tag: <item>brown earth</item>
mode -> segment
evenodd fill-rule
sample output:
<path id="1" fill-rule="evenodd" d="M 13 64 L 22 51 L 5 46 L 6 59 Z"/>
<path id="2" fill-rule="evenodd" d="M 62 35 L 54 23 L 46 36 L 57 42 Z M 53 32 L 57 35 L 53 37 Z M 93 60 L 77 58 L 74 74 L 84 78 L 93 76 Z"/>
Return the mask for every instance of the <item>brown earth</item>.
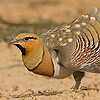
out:
<path id="1" fill-rule="evenodd" d="M 27 71 L 27 70 L 24 66 L 21 59 L 21 54 L 19 50 L 14 46 L 9 46 L 7 43 L 3 42 L 1 43 L 0 44 L 0 66 L 1 64 L 0 71 L 0 100 L 6 100 L 8 99 L 13 100 L 17 100 L 14 98 L 10 97 L 9 94 L 12 95 L 27 94 L 32 93 L 33 90 L 35 92 L 33 93 L 38 93 L 38 91 L 45 91 L 43 90 L 52 91 L 60 91 L 64 90 L 66 91 L 61 94 L 59 94 L 50 96 L 46 96 L 26 97 L 17 99 L 20 100 L 32 100 L 30 99 L 37 100 L 95 100 L 100 100 L 100 95 L 99 90 L 97 92 L 96 88 L 98 89 L 100 89 L 100 74 L 96 74 L 86 73 L 86 75 L 83 79 L 81 86 L 85 86 L 95 89 L 93 90 L 80 90 L 76 93 L 71 89 L 70 89 L 75 83 L 72 76 L 69 77 L 64 79 L 55 79 L 42 76 L 38 75 L 35 75 L 34 73 Z"/>
<path id="2" fill-rule="evenodd" d="M 9 46 L 8 43 L 2 42 L 0 44 L 0 100 L 49 100 L 100 100 L 100 90 L 99 92 L 100 86 L 100 74 L 86 73 L 85 77 L 83 78 L 81 86 L 85 86 L 88 87 L 88 90 L 81 90 L 79 89 L 76 94 L 72 89 L 70 89 L 75 83 L 72 76 L 69 77 L 64 79 L 55 79 L 37 75 L 28 71 L 27 70 L 24 66 L 21 59 L 21 54 L 19 50 L 14 46 L 13 45 Z M 66 23 L 71 21 L 78 17 L 82 14 L 85 14 L 89 12 L 95 6 L 99 8 L 100 1 L 98 0 L 49 0 L 22 0 L 20 3 L 20 0 L 0 0 L 0 16 L 6 21 L 10 23 L 17 23 L 17 24 L 21 22 L 35 23 L 37 22 L 39 17 L 41 17 L 45 19 L 52 19 L 55 23 L 59 23 L 59 24 L 63 22 Z M 45 91 L 63 91 L 61 90 L 66 90 L 61 94 L 52 95 L 46 96 L 44 95 L 27 97 L 25 96 L 22 98 L 13 98 L 8 94 L 13 95 L 25 94 L 34 93 L 39 93 Z M 5 38 L 7 34 L 6 33 Z"/>

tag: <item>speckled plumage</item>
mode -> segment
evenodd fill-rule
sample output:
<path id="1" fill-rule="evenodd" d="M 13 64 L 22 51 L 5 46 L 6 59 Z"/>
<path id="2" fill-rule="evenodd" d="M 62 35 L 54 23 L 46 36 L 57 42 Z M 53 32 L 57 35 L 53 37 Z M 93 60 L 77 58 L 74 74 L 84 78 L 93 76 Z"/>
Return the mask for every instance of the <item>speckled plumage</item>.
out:
<path id="1" fill-rule="evenodd" d="M 70 53 L 69 59 L 70 57 L 70 60 L 68 61 L 69 60 L 65 60 L 71 63 L 74 67 L 79 67 L 75 69 L 79 70 L 77 71 L 83 70 L 83 72 L 86 68 L 86 71 L 92 72 L 95 72 L 93 68 L 91 69 L 91 68 L 89 70 L 89 66 L 91 67 L 91 65 L 96 63 L 98 62 L 100 58 L 99 53 L 100 49 L 99 51 L 100 30 L 100 10 L 98 10 L 95 6 L 89 13 L 85 15 L 83 15 L 69 24 L 62 25 L 50 30 L 40 36 L 44 38 L 45 38 L 46 44 L 46 46 L 50 49 L 48 50 L 56 49 L 54 50 L 61 48 L 63 49 L 65 47 L 67 49 L 70 49 L 70 52 L 68 51 L 69 50 L 63 51 L 64 53 L 63 57 L 64 56 L 65 56 L 69 53 Z M 68 59 L 66 57 L 64 58 Z M 93 69 L 93 71 L 91 70 Z M 72 67 L 71 68 L 72 70 Z"/>

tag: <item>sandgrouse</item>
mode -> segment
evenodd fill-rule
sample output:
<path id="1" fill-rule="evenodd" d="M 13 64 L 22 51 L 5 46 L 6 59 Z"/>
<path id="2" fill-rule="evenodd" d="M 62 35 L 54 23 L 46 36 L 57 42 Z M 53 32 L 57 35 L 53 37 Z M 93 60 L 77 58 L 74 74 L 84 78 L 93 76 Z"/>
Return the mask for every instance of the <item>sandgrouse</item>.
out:
<path id="1" fill-rule="evenodd" d="M 95 7 L 87 14 L 82 16 L 68 24 L 65 24 L 49 30 L 39 36 L 36 35 L 31 33 L 24 33 L 20 34 L 14 38 L 14 39 L 10 42 L 14 44 L 21 50 L 22 54 L 22 59 L 26 68 L 30 71 L 34 72 L 34 73 L 51 77 L 58 78 L 64 78 L 70 76 L 72 73 L 76 82 L 74 89 L 76 90 L 78 89 L 85 72 L 100 73 L 100 10 Z"/>

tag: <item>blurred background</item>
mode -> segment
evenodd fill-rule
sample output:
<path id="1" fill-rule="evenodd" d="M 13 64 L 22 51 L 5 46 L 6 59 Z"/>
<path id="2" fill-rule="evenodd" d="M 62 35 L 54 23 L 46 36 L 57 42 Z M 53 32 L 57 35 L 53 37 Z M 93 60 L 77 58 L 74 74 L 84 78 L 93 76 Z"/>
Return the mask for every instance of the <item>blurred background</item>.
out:
<path id="1" fill-rule="evenodd" d="M 36 34 L 40 34 L 55 26 L 60 25 L 64 23 L 68 23 L 72 21 L 81 15 L 84 14 L 88 13 L 92 8 L 96 6 L 97 7 L 99 8 L 99 0 L 94 0 L 96 1 L 90 0 L 0 0 L 0 41 L 9 41 L 16 35 L 23 32 L 31 32 Z"/>
<path id="2" fill-rule="evenodd" d="M 39 90 L 42 91 L 47 90 L 52 91 L 50 90 L 55 90 L 59 91 L 60 90 L 67 89 L 67 92 L 54 96 L 44 96 L 34 97 L 34 100 L 84 100 L 100 100 L 100 96 L 99 92 L 95 91 L 95 89 L 90 91 L 82 91 L 75 94 L 70 89 L 75 83 L 72 76 L 69 77 L 65 79 L 54 79 L 42 76 L 36 75 L 28 71 L 27 70 L 24 66 L 22 62 L 21 56 L 21 52 L 14 46 L 13 45 L 9 46 L 8 44 L 14 37 L 20 33 L 26 32 L 30 33 L 34 33 L 38 35 L 42 33 L 47 31 L 47 30 L 55 27 L 62 24 L 69 23 L 75 19 L 79 17 L 84 14 L 86 14 L 94 7 L 96 7 L 100 9 L 100 1 L 98 0 L 0 0 L 0 100 L 5 100 L 9 99 L 12 100 L 16 100 L 13 98 L 9 97 L 9 94 L 14 94 L 29 93 L 31 89 L 36 92 Z M 100 74 L 86 73 L 86 75 L 82 82 L 81 86 L 88 86 L 94 88 L 100 88 Z M 25 98 L 22 100 L 30 100 L 33 98 Z"/>

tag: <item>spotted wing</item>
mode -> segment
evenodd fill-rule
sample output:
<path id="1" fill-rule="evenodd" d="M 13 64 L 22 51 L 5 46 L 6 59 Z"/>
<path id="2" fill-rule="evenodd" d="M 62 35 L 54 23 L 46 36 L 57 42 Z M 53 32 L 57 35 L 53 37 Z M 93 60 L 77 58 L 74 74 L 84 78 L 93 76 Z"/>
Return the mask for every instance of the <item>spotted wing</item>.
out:
<path id="1" fill-rule="evenodd" d="M 78 70 L 84 68 L 88 68 L 90 69 L 87 71 L 92 71 L 93 69 L 93 67 L 91 67 L 92 69 L 89 68 L 89 67 L 85 67 L 97 63 L 95 62 L 99 62 L 100 58 L 100 25 L 100 10 L 98 10 L 95 6 L 89 13 L 85 15 L 83 15 L 79 18 L 75 20 L 69 24 L 62 25 L 50 30 L 40 36 L 43 38 L 44 42 L 50 51 L 51 50 L 57 48 L 58 48 L 58 52 L 59 50 L 61 54 L 62 61 L 61 61 L 64 66 L 70 65 L 69 63 L 74 66 L 78 68 Z"/>
<path id="2" fill-rule="evenodd" d="M 75 20 L 69 24 L 62 25 L 55 28 L 51 29 L 45 33 L 44 32 L 41 36 L 44 40 L 45 42 L 46 40 L 46 44 L 49 49 L 54 48 L 59 46 L 63 46 L 67 45 L 68 42 L 72 42 L 74 37 L 79 36 L 77 35 L 83 34 L 83 32 L 88 34 L 87 35 L 89 39 L 89 40 L 93 40 L 94 37 L 94 42 L 97 41 L 98 41 L 98 37 L 100 34 L 98 34 L 100 30 L 99 26 L 100 27 L 99 21 L 100 23 L 100 18 L 99 14 L 100 12 L 97 8 L 93 8 L 88 14 L 84 15 L 83 15 L 79 18 Z M 88 45 L 88 41 L 86 37 L 85 40 L 86 38 L 86 45 Z M 92 31 L 93 39 L 89 31 Z M 92 42 L 89 44 L 92 45 Z"/>

